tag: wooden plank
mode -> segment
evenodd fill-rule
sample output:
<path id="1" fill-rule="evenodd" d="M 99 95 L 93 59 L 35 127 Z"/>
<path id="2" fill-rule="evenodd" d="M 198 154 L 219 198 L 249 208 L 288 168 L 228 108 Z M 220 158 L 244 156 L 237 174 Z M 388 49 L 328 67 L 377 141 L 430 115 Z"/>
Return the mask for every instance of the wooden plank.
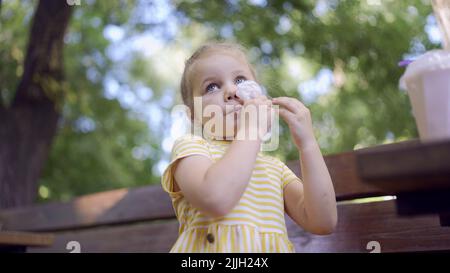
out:
<path id="1" fill-rule="evenodd" d="M 366 152 L 364 151 L 371 152 L 377 152 L 389 151 L 393 149 L 404 150 L 402 149 L 407 149 L 421 145 L 421 141 L 418 139 L 410 139 L 412 140 L 407 140 L 399 142 L 383 144 L 354 150 L 356 152 Z"/>
<path id="2" fill-rule="evenodd" d="M 24 232 L 2 231 L 0 231 L 0 246 L 51 246 L 54 240 L 54 236 L 50 234 L 43 234 Z"/>
<path id="3" fill-rule="evenodd" d="M 425 215 L 410 217 L 398 217 L 394 200 L 380 202 L 361 204 L 348 204 L 338 206 L 338 211 L 339 219 L 337 227 L 333 234 L 325 236 L 312 235 L 303 231 L 287 216 L 286 223 L 292 240 L 298 252 L 354 252 L 364 253 L 371 252 L 366 249 L 368 243 L 372 241 L 380 242 L 381 252 L 408 252 L 431 251 L 450 250 L 450 227 L 441 227 L 439 221 L 439 216 L 435 215 Z"/>
<path id="4" fill-rule="evenodd" d="M 338 206 L 339 220 L 336 230 L 332 235 L 324 236 L 313 235 L 305 232 L 300 228 L 286 215 L 286 220 L 289 236 L 295 247 L 297 252 L 370 252 L 365 248 L 370 241 L 378 241 L 381 246 L 381 252 L 397 252 L 443 250 L 450 250 L 450 227 L 439 227 L 439 216 L 398 217 L 394 201 L 379 202 L 364 204 L 347 204 Z M 82 252 L 168 252 L 176 240 L 178 232 L 178 222 L 174 220 L 167 220 L 156 223 L 141 223 L 129 225 L 108 227 L 99 227 L 85 230 L 57 232 L 55 242 L 52 248 L 29 248 L 29 252 L 67 252 L 66 247 L 67 243 L 74 240 L 80 242 Z"/>
<path id="5" fill-rule="evenodd" d="M 354 152 L 339 153 L 341 154 L 323 156 L 333 182 L 337 200 L 345 200 L 364 197 L 377 196 L 384 195 L 380 189 L 369 184 L 362 182 L 359 177 L 356 166 L 356 158 Z M 297 176 L 302 177 L 299 161 L 292 161 L 287 163 L 287 165 Z"/>
<path id="6" fill-rule="evenodd" d="M 176 219 L 167 220 L 152 222 L 128 224 L 123 226 L 99 227 L 74 231 L 62 231 L 55 233 L 56 237 L 52 248 L 32 247 L 28 248 L 28 252 L 35 253 L 44 252 L 69 253 L 72 249 L 68 245 L 71 241 L 75 241 L 79 243 L 81 253 L 129 253 L 152 252 L 168 252 L 177 239 L 179 225 Z"/>
<path id="7" fill-rule="evenodd" d="M 160 185 L 129 189 L 122 189 L 98 193 L 84 196 L 77 198 L 72 201 L 63 203 L 55 202 L 28 207 L 4 210 L 0 211 L 0 221 L 3 230 L 53 231 L 56 230 L 84 228 L 99 225 L 116 224 L 126 222 L 142 221 L 152 219 L 161 219 L 174 217 L 174 211 L 168 194 L 164 192 Z"/>
<path id="8" fill-rule="evenodd" d="M 399 192 L 450 188 L 450 140 L 423 143 L 419 142 L 412 143 L 409 146 L 389 145 L 384 146 L 383 149 L 369 149 L 361 150 L 356 152 L 357 170 L 362 181 L 373 186 L 378 188 L 384 192 L 392 194 Z"/>

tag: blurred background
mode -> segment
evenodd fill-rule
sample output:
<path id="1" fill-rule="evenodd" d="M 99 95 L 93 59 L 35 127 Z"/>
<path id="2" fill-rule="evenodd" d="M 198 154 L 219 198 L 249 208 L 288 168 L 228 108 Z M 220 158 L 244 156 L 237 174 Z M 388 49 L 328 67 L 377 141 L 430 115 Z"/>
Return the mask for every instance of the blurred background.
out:
<path id="1" fill-rule="evenodd" d="M 80 195 L 112 189 L 160 183 L 160 175 L 169 162 L 171 147 L 175 139 L 183 133 L 183 117 L 171 114 L 173 107 L 182 102 L 178 87 L 185 61 L 198 46 L 213 39 L 224 39 L 240 43 L 249 49 L 249 59 L 257 69 L 259 79 L 272 97 L 289 96 L 298 98 L 311 110 L 316 137 L 324 154 L 338 153 L 375 145 L 417 138 L 417 131 L 407 93 L 398 89 L 398 81 L 404 70 L 397 62 L 406 59 L 412 59 L 428 50 L 441 47 L 442 40 L 429 0 L 396 1 L 392 0 L 300 0 L 296 1 L 258 0 L 196 1 L 96 0 L 62 1 L 72 9 L 66 16 L 67 25 L 51 22 L 51 26 L 64 31 L 60 72 L 57 83 L 40 84 L 42 91 L 56 110 L 56 118 L 43 123 L 45 128 L 55 119 L 53 132 L 41 137 L 38 131 L 24 134 L 19 125 L 25 116 L 13 111 L 21 82 L 30 77 L 26 66 L 27 48 L 41 46 L 32 38 L 32 26 L 39 3 L 51 5 L 53 1 L 8 0 L 0 2 L 0 139 L 4 149 L 0 149 L 0 183 L 3 201 L 12 183 L 23 183 L 30 192 L 26 198 L 0 202 L 0 208 L 52 200 L 65 201 Z M 280 148 L 272 154 L 284 160 L 298 160 L 298 154 L 290 139 L 286 124 L 282 123 Z M 40 100 L 28 99 L 21 106 L 35 109 L 41 119 L 45 120 Z M 37 37 L 46 31 L 35 28 Z M 6 147 L 16 147 L 9 154 Z M 38 146 L 42 140 L 49 145 Z M 34 150 L 26 147 L 44 147 Z M 37 170 L 30 175 L 29 168 Z M 43 16 L 50 22 L 54 18 Z"/>

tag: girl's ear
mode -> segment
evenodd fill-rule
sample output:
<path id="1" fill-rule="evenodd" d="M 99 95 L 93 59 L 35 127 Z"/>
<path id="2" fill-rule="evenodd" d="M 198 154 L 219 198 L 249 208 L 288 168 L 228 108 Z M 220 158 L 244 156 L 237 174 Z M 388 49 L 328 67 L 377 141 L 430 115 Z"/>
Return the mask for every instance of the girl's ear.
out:
<path id="1" fill-rule="evenodd" d="M 187 118 L 190 122 L 193 122 L 194 120 L 194 112 L 192 111 L 190 107 L 186 107 L 185 109 L 185 113 Z"/>

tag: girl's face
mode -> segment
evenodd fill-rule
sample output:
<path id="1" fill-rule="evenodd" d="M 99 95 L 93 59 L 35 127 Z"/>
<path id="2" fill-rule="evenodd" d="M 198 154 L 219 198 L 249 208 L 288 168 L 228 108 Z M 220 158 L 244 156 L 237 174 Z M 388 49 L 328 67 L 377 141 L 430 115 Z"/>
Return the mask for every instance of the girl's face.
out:
<path id="1" fill-rule="evenodd" d="M 245 58 L 238 53 L 217 50 L 205 54 L 195 61 L 191 68 L 190 78 L 193 90 L 194 101 L 201 98 L 202 109 L 195 108 L 194 110 L 197 117 L 203 117 L 201 121 L 203 125 L 210 123 L 209 125 L 221 122 L 223 130 L 216 126 L 212 135 L 226 138 L 235 136 L 237 127 L 239 129 L 239 111 L 234 110 L 235 105 L 242 105 L 243 101 L 236 94 L 238 84 L 246 80 L 251 80 L 255 81 L 254 77 Z"/>

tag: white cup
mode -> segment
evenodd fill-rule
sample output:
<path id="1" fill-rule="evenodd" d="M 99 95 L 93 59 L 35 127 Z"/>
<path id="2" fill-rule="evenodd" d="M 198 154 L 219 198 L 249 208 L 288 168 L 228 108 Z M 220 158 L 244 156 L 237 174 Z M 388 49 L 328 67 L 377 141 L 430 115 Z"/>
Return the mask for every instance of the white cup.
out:
<path id="1" fill-rule="evenodd" d="M 410 64 L 400 80 L 400 88 L 407 90 L 412 106 L 413 113 L 418 128 L 420 139 L 424 141 L 431 141 L 445 139 L 450 139 L 450 52 L 442 50 L 432 50 L 421 56 L 416 60 Z"/>

